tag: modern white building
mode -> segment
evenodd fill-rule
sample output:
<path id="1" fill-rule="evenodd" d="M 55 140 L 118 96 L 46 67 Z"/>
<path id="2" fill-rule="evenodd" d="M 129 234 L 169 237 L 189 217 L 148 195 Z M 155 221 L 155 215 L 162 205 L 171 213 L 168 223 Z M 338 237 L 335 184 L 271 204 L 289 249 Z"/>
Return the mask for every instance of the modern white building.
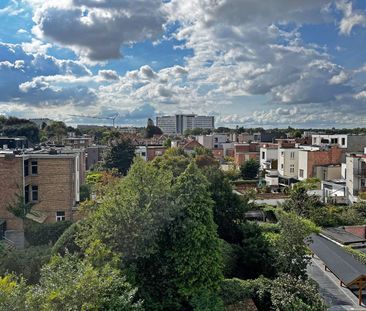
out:
<path id="1" fill-rule="evenodd" d="M 366 145 L 366 135 L 358 135 L 336 134 L 328 135 L 322 134 L 312 135 L 312 144 L 320 146 L 329 145 L 338 145 L 339 148 L 347 149 L 347 152 L 363 152 Z"/>
<path id="2" fill-rule="evenodd" d="M 297 148 L 278 148 L 278 171 L 280 176 L 287 178 L 297 178 L 298 170 L 298 157 L 299 149 Z"/>
<path id="3" fill-rule="evenodd" d="M 224 143 L 225 143 L 229 142 L 228 137 L 228 135 L 224 134 L 213 134 L 209 135 L 197 135 L 196 138 L 197 141 L 206 148 L 211 149 L 215 149 L 222 148 Z"/>
<path id="4" fill-rule="evenodd" d="M 173 116 L 160 116 L 156 117 L 156 124 L 164 133 L 169 134 L 183 134 L 188 129 L 192 129 L 196 128 L 214 130 L 214 116 L 200 116 L 193 114 L 178 114 Z"/>
<path id="5" fill-rule="evenodd" d="M 266 170 L 273 169 L 277 168 L 277 164 L 275 168 L 274 165 L 278 160 L 278 144 L 265 144 L 261 146 L 260 151 L 260 165 L 262 170 Z"/>
<path id="6" fill-rule="evenodd" d="M 358 197 L 361 192 L 366 192 L 366 154 L 348 154 L 346 158 L 346 184 L 348 192 L 348 198 L 350 203 L 358 201 Z"/>

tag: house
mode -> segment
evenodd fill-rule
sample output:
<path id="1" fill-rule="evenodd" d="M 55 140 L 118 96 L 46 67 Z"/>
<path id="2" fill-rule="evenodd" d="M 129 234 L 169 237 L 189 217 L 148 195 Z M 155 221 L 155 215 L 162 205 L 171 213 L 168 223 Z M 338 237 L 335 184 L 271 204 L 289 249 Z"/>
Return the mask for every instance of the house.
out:
<path id="1" fill-rule="evenodd" d="M 147 145 L 146 148 L 146 160 L 148 161 L 152 161 L 155 157 L 163 155 L 167 149 L 167 147 L 160 145 Z"/>
<path id="2" fill-rule="evenodd" d="M 92 166 L 101 161 L 102 161 L 103 157 L 103 155 L 107 147 L 108 146 L 102 145 L 97 145 L 93 146 L 90 146 L 85 149 L 86 153 L 86 169 L 89 170 Z"/>
<path id="3" fill-rule="evenodd" d="M 262 170 L 264 170 L 277 169 L 278 157 L 278 144 L 273 144 L 270 143 L 266 144 L 262 144 L 260 148 L 260 165 Z"/>
<path id="4" fill-rule="evenodd" d="M 225 143 L 229 142 L 228 137 L 228 135 L 224 134 L 212 134 L 210 135 L 199 135 L 195 136 L 195 139 L 204 147 L 208 149 L 222 149 L 222 145 Z"/>
<path id="5" fill-rule="evenodd" d="M 322 134 L 318 134 L 316 135 L 312 135 L 312 144 L 317 146 L 330 145 L 336 145 L 340 148 L 347 149 L 347 152 L 362 152 L 366 146 L 366 135 L 358 135 L 336 134 L 328 135 Z"/>
<path id="6" fill-rule="evenodd" d="M 355 202 L 359 200 L 359 195 L 364 192 L 366 192 L 366 154 L 347 154 L 346 159 L 346 170 L 345 174 L 348 193 L 348 198 L 350 203 Z"/>
<path id="7" fill-rule="evenodd" d="M 298 171 L 297 175 L 299 180 L 305 180 L 309 178 L 315 177 L 321 180 L 326 180 L 337 179 L 341 178 L 341 164 L 345 157 L 345 150 L 337 146 L 311 147 L 303 146 L 298 152 Z"/>
<path id="8" fill-rule="evenodd" d="M 199 142 L 195 140 L 192 140 L 188 142 L 182 147 L 185 153 L 190 154 L 194 153 L 194 150 L 197 148 L 203 147 L 204 146 L 199 143 Z"/>
<path id="9" fill-rule="evenodd" d="M 93 144 L 93 138 L 89 136 L 75 137 L 77 136 L 70 136 L 68 137 L 63 139 L 63 144 L 74 149 L 77 149 L 86 148 Z"/>
<path id="10" fill-rule="evenodd" d="M 260 145 L 259 143 L 235 143 L 234 146 L 234 161 L 237 166 L 241 165 L 245 162 L 251 159 L 255 159 L 255 160 L 259 161 L 259 157 Z"/>
<path id="11" fill-rule="evenodd" d="M 342 179 L 335 179 L 333 180 L 323 180 L 321 183 L 322 196 L 322 200 L 324 203 L 341 204 L 348 204 L 347 193 L 346 180 Z"/>
<path id="12" fill-rule="evenodd" d="M 8 210 L 9 205 L 13 205 L 18 198 L 23 198 L 25 203 L 33 204 L 31 211 L 26 217 L 41 223 L 51 223 L 66 220 L 74 220 L 79 217 L 77 207 L 80 197 L 80 185 L 83 183 L 85 175 L 85 156 L 83 151 L 77 150 L 48 149 L 48 150 L 31 151 L 20 154 L 16 154 L 10 151 L 0 153 L 0 184 L 1 188 L 0 213 L 0 219 L 6 222 L 6 232 L 23 232 L 23 221 Z"/>

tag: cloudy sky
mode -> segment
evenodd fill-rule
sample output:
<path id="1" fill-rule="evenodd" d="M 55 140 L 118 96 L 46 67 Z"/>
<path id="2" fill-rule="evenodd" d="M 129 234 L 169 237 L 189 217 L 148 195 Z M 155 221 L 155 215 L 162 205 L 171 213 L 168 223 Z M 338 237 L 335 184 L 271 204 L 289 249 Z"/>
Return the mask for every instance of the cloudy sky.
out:
<path id="1" fill-rule="evenodd" d="M 117 123 L 121 125 L 144 125 L 148 117 L 165 114 L 191 113 L 216 115 L 216 125 L 228 126 L 299 127 L 366 127 L 366 1 L 362 0 L 275 0 L 269 1 L 247 0 L 97 0 L 0 0 L 0 114 L 28 117 L 47 117 L 65 121 L 70 124 L 94 122 L 98 120 L 76 117 L 71 115 L 111 116 L 118 112 L 120 116 Z"/>

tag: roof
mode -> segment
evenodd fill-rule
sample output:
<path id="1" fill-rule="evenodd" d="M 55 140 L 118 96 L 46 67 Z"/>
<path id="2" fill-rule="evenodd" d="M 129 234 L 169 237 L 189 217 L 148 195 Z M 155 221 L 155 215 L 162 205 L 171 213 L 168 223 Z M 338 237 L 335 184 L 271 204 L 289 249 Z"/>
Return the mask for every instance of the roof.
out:
<path id="1" fill-rule="evenodd" d="M 342 247 L 322 236 L 316 234 L 312 234 L 306 241 L 309 247 L 324 263 L 332 272 L 335 275 L 347 286 L 354 285 L 359 281 L 365 282 L 366 276 L 366 266 L 358 261 L 350 254 L 345 251 Z"/>
<path id="2" fill-rule="evenodd" d="M 366 242 L 366 239 L 362 238 L 351 233 L 346 231 L 343 227 L 335 227 L 331 228 L 324 228 L 321 233 L 332 239 L 344 245 L 356 243 L 362 243 Z"/>

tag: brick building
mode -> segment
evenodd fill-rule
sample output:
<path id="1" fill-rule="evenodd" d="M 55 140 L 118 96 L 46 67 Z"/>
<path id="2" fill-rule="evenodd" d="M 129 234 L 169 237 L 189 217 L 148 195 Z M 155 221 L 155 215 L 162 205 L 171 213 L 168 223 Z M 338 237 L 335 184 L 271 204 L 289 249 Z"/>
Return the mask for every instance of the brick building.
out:
<path id="1" fill-rule="evenodd" d="M 298 164 L 298 180 L 304 180 L 308 178 L 316 177 L 322 180 L 337 179 L 341 178 L 341 171 L 340 164 L 344 161 L 345 157 L 345 150 L 336 146 L 329 148 L 320 148 L 314 149 L 314 147 L 309 150 L 303 149 L 299 150 L 298 157 L 299 157 Z M 323 169 L 327 166 L 330 166 L 330 168 L 326 170 Z M 322 173 L 319 174 L 320 170 Z"/>
<path id="2" fill-rule="evenodd" d="M 1 189 L 0 212 L 0 219 L 6 221 L 6 229 L 20 231 L 24 228 L 21 220 L 8 211 L 8 205 L 15 201 L 17 194 L 22 194 L 26 203 L 32 203 L 32 211 L 27 217 L 41 223 L 50 223 L 65 220 L 73 220 L 76 212 L 76 208 L 79 198 L 80 184 L 84 181 L 85 169 L 85 157 L 83 151 L 51 150 L 53 151 L 40 151 L 17 155 L 13 153 L 0 154 L 0 183 Z"/>
<path id="3" fill-rule="evenodd" d="M 259 161 L 259 156 L 260 144 L 258 143 L 243 143 L 241 144 L 237 143 L 239 144 L 234 144 L 234 161 L 237 166 L 241 165 L 245 162 L 251 159 L 254 159 Z"/>

